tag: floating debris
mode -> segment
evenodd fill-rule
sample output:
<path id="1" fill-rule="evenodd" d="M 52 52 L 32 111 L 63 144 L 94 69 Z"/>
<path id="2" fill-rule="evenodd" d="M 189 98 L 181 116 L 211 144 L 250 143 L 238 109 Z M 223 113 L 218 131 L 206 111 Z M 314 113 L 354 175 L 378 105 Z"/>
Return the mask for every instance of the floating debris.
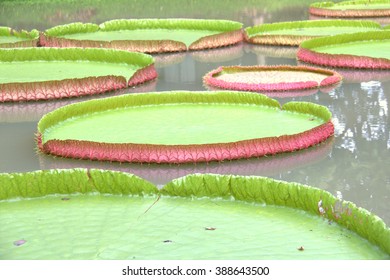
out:
<path id="1" fill-rule="evenodd" d="M 62 197 L 61 200 L 66 201 L 70 200 L 70 198 L 68 197 Z"/>
<path id="2" fill-rule="evenodd" d="M 205 230 L 212 231 L 216 230 L 216 228 L 212 227 L 205 227 Z"/>
<path id="3" fill-rule="evenodd" d="M 325 213 L 325 211 L 323 207 L 322 206 L 322 201 L 321 199 L 318 203 L 318 208 L 320 215 L 324 215 Z"/>
<path id="4" fill-rule="evenodd" d="M 15 241 L 12 243 L 16 246 L 20 246 L 26 243 L 27 241 L 23 239 Z"/>
<path id="5" fill-rule="evenodd" d="M 302 246 L 301 246 L 297 248 L 297 250 L 302 251 L 304 251 L 304 247 Z"/>
<path id="6" fill-rule="evenodd" d="M 170 240 L 165 240 L 162 242 L 167 243 L 172 243 L 174 241 Z"/>

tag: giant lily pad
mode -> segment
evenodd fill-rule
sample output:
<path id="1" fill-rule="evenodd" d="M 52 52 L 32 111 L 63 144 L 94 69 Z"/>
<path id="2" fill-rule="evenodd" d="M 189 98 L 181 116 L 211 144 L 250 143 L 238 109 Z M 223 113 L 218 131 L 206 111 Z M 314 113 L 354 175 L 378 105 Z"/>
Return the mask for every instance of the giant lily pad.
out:
<path id="1" fill-rule="evenodd" d="M 153 58 L 149 55 L 116 50 L 99 49 L 55 48 L 21 48 L 19 49 L 0 49 L 0 102 L 17 101 L 44 100 L 95 94 L 136 85 L 154 79 L 157 75 L 153 63 Z"/>
<path id="2" fill-rule="evenodd" d="M 326 191 L 299 184 L 283 182 L 261 177 L 222 176 L 214 175 L 192 175 L 172 181 L 159 190 L 154 185 L 131 174 L 98 170 L 76 169 L 72 170 L 52 170 L 26 173 L 0 174 L 0 210 L 1 234 L 0 247 L 2 259 L 238 259 L 390 259 L 390 230 L 381 219 L 365 210 L 357 207 L 352 203 L 340 200 Z"/>
<path id="3" fill-rule="evenodd" d="M 10 48 L 21 47 L 36 47 L 38 43 L 39 33 L 37 30 L 33 30 L 29 32 L 27 31 L 21 30 L 23 31 L 17 31 L 11 28 L 7 27 L 0 27 L 0 46 L 1 48 L 5 48 L 12 47 Z"/>
<path id="4" fill-rule="evenodd" d="M 334 129 L 331 119 L 331 114 L 325 107 L 305 102 L 292 102 L 284 104 L 282 108 L 278 102 L 263 95 L 237 92 L 186 92 L 169 92 L 137 94 L 81 102 L 60 108 L 44 116 L 38 123 L 38 146 L 42 152 L 65 157 L 127 162 L 181 163 L 185 162 L 218 161 L 254 157 L 302 149 L 317 144 L 333 135 Z"/>
<path id="5" fill-rule="evenodd" d="M 286 66 L 223 66 L 206 74 L 203 79 L 204 83 L 210 86 L 223 89 L 260 92 L 298 90 L 325 87 L 339 83 L 342 79 L 340 75 L 333 71 L 313 67 L 295 66 Z"/>
<path id="6" fill-rule="evenodd" d="M 120 49 L 150 53 L 173 52 L 178 51 L 195 50 L 215 48 L 234 44 L 242 41 L 243 37 L 241 29 L 242 24 L 238 22 L 222 20 L 169 19 L 135 19 L 131 20 L 114 20 L 103 23 L 99 25 L 89 23 L 85 24 L 81 23 L 75 23 L 54 27 L 45 31 L 45 36 L 42 36 L 40 42 L 42 46 L 66 47 L 99 47 Z"/>
<path id="7" fill-rule="evenodd" d="M 371 21 L 361 21 L 339 20 L 318 20 L 316 21 L 306 21 L 282 22 L 258 25 L 253 27 L 247 27 L 245 30 L 245 35 L 246 41 L 255 44 L 293 46 L 297 46 L 305 40 L 320 37 L 340 34 L 381 30 L 381 24 Z"/>
<path id="8" fill-rule="evenodd" d="M 338 3 L 330 2 L 319 2 L 311 4 L 309 10 L 310 14 L 326 17 L 342 17 L 346 18 L 365 17 L 386 17 L 390 16 L 390 0 L 354 0 L 352 1 L 343 1 Z"/>
<path id="9" fill-rule="evenodd" d="M 370 69 L 390 69 L 390 52 L 388 51 L 390 47 L 390 30 L 382 31 L 362 32 L 351 34 L 344 34 L 307 40 L 300 45 L 297 55 L 298 59 L 307 63 L 335 67 Z"/>

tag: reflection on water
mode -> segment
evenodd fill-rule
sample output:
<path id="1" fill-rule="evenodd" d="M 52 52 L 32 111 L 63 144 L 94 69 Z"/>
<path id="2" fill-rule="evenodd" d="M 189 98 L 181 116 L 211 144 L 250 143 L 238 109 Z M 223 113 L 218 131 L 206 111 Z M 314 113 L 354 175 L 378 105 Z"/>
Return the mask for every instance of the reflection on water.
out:
<path id="1" fill-rule="evenodd" d="M 178 64 L 183 62 L 187 54 L 186 52 L 176 52 L 174 53 L 170 53 L 154 54 L 152 55 L 155 61 L 155 67 L 158 68 L 163 68 L 171 65 Z"/>
<path id="2" fill-rule="evenodd" d="M 120 163 L 111 163 L 85 160 L 85 161 L 55 157 L 44 154 L 39 154 L 40 165 L 41 169 L 52 169 L 56 168 L 63 169 L 80 167 L 87 168 L 106 169 L 131 173 L 146 179 L 156 184 L 161 186 L 176 178 L 190 174 L 201 173 L 230 174 L 248 176 L 252 175 L 261 176 L 270 176 L 308 165 L 315 164 L 325 158 L 330 156 L 333 145 L 333 137 L 314 147 L 292 153 L 279 154 L 274 156 L 219 162 L 188 164 L 142 164 Z"/>
<path id="3" fill-rule="evenodd" d="M 274 178 L 302 183 L 327 190 L 336 195 L 337 191 L 341 192 L 344 198 L 372 211 L 381 217 L 390 225 L 390 127 L 389 112 L 390 86 L 389 71 L 351 71 L 339 70 L 345 78 L 341 86 L 325 92 L 318 91 L 306 96 L 293 96 L 286 98 L 278 98 L 279 102 L 300 101 L 314 102 L 328 107 L 332 112 L 336 130 L 334 139 L 305 151 L 265 158 L 216 163 L 191 165 L 150 165 L 103 163 L 56 158 L 37 154 L 34 139 L 38 119 L 45 113 L 64 104 L 80 101 L 84 99 L 64 100 L 46 103 L 42 102 L 32 103 L 0 104 L 0 172 L 19 172 L 51 168 L 85 167 L 106 168 L 131 172 L 161 185 L 173 178 L 196 172 L 211 172 L 227 174 L 254 175 L 269 176 Z M 51 19 L 29 16 L 33 14 L 25 7 L 11 13 L 12 0 L 0 6 L 1 25 L 24 28 L 48 28 L 61 23 L 67 23 L 72 21 L 99 22 L 116 18 L 131 17 L 138 13 L 136 17 L 166 17 L 225 18 L 242 22 L 247 26 L 264 22 L 308 19 L 306 8 L 308 4 L 315 1 L 281 1 L 240 1 L 239 7 L 236 1 L 185 1 L 188 5 L 176 5 L 180 8 L 172 8 L 177 1 L 155 1 L 149 10 L 136 6 L 125 6 L 123 0 L 118 1 L 108 9 L 103 10 L 103 1 L 74 1 L 74 8 L 64 2 L 47 2 L 46 6 L 40 6 L 42 15 L 50 15 Z M 280 64 L 297 65 L 296 58 L 274 48 L 264 48 L 243 44 L 234 47 L 211 51 L 178 54 L 178 56 L 161 55 L 157 57 L 157 69 L 159 76 L 155 84 L 150 85 L 151 89 L 134 88 L 139 91 L 152 90 L 160 91 L 169 90 L 205 90 L 201 78 L 208 72 L 220 66 L 239 65 L 271 65 Z M 117 93 L 108 93 L 103 96 L 110 96 Z"/>
<path id="4" fill-rule="evenodd" d="M 20 102 L 14 102 L 0 103 L 0 123 L 15 122 L 24 122 L 39 121 L 43 115 L 60 107 L 71 104 L 83 101 L 108 97 L 117 96 L 125 94 L 148 92 L 155 91 L 157 82 L 157 80 L 153 80 L 138 86 L 130 88 L 126 88 L 118 90 L 92 96 L 86 96 L 71 98 L 67 98 L 56 100 L 42 101 Z"/>
<path id="5" fill-rule="evenodd" d="M 386 70 L 376 70 L 358 69 L 336 68 L 331 67 L 327 67 L 327 69 L 333 70 L 339 73 L 343 78 L 343 83 L 362 83 L 367 82 L 371 83 L 376 82 L 383 82 L 390 81 L 390 71 Z M 306 63 L 298 60 L 297 64 L 301 66 L 320 67 L 322 66 Z"/>
<path id="6" fill-rule="evenodd" d="M 290 59 L 295 60 L 297 51 L 298 51 L 298 47 L 282 46 L 263 45 L 251 44 L 247 44 L 246 47 L 247 51 L 249 52 L 249 51 L 255 54 L 259 57 L 260 56 L 261 57 L 257 59 L 265 59 L 265 57 L 287 58 Z"/>
<path id="7" fill-rule="evenodd" d="M 201 62 L 208 63 L 221 63 L 229 61 L 238 59 L 242 57 L 244 53 L 244 45 L 243 43 L 239 43 L 232 46 L 207 50 L 194 51 L 188 54 L 192 56 L 194 60 Z"/>

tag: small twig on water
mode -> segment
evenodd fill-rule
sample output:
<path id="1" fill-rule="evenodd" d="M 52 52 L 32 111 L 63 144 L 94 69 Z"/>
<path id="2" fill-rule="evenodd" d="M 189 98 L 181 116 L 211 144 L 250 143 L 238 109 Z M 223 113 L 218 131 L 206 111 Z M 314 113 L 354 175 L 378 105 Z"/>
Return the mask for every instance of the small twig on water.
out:
<path id="1" fill-rule="evenodd" d="M 142 216 L 146 214 L 159 200 L 161 196 L 160 194 L 155 201 L 154 201 L 152 205 L 151 205 L 146 209 L 144 213 L 139 216 L 138 219 Z"/>

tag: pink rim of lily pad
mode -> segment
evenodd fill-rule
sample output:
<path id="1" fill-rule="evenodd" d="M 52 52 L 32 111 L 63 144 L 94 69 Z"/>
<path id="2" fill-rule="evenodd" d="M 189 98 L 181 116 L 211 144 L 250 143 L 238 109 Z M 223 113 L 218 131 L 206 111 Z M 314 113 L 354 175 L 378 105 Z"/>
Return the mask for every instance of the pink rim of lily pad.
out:
<path id="1" fill-rule="evenodd" d="M 96 160 L 101 161 L 150 163 L 180 163 L 221 161 L 264 156 L 304 149 L 318 144 L 326 140 L 334 134 L 334 126 L 331 120 L 331 114 L 327 108 L 319 105 L 303 102 L 290 102 L 281 106 L 278 102 L 263 95 L 237 92 L 159 92 L 157 93 L 143 94 L 142 98 L 136 94 L 76 103 L 56 110 L 45 116 L 39 121 L 36 139 L 39 150 L 44 153 L 67 158 Z M 214 105 L 218 103 L 240 103 L 275 107 L 281 110 L 298 112 L 315 116 L 322 119 L 322 123 L 310 129 L 297 133 L 228 142 L 204 144 L 149 144 L 97 142 L 89 140 L 55 139 L 43 141 L 43 134 L 54 122 L 64 118 L 69 118 L 68 114 L 64 115 L 65 111 L 85 112 L 94 108 L 97 103 L 103 102 L 107 109 L 115 109 L 119 103 L 121 107 L 131 108 L 129 106 L 153 104 L 159 101 L 168 100 L 183 103 L 208 103 Z"/>
<path id="2" fill-rule="evenodd" d="M 338 83 L 343 79 L 337 72 L 325 69 L 302 66 L 293 66 L 283 65 L 281 66 L 222 66 L 206 74 L 203 79 L 204 83 L 215 88 L 233 90 L 258 92 L 285 91 L 302 90 L 323 87 L 327 87 Z M 251 77 L 251 74 L 258 72 L 269 73 L 274 76 L 277 72 L 284 73 L 290 73 L 298 75 L 310 74 L 323 75 L 324 77 L 319 81 L 309 80 L 286 82 L 282 81 L 270 82 L 262 82 L 256 77 Z M 244 75 L 247 73 L 248 78 L 244 77 L 240 77 L 236 79 L 232 79 L 228 78 L 224 80 L 220 78 L 225 74 L 240 73 Z"/>
<path id="3" fill-rule="evenodd" d="M 70 58 L 69 61 L 80 59 L 84 56 L 97 56 L 96 61 L 106 62 L 109 63 L 111 59 L 115 61 L 122 54 L 127 64 L 134 57 L 137 61 L 138 68 L 131 77 L 118 76 L 114 75 L 100 76 L 94 76 L 81 78 L 77 78 L 31 82 L 16 82 L 0 83 L 0 103 L 5 102 L 35 101 L 40 100 L 47 100 L 76 97 L 93 95 L 134 86 L 141 84 L 154 79 L 158 76 L 154 66 L 154 61 L 152 57 L 145 54 L 124 52 L 115 50 L 93 49 L 74 49 L 25 48 L 21 49 L 7 50 L 0 51 L 0 61 L 10 62 L 15 61 L 19 62 L 22 61 L 18 56 L 25 57 L 27 61 L 49 61 L 58 56 L 59 62 L 66 53 L 75 59 Z M 29 51 L 33 52 L 29 58 Z M 52 58 L 48 58 L 51 54 Z"/>
<path id="4" fill-rule="evenodd" d="M 390 60 L 383 58 L 373 58 L 364 56 L 360 56 L 343 54 L 338 55 L 334 54 L 321 53 L 308 49 L 300 47 L 297 54 L 297 58 L 307 63 L 329 67 L 344 68 L 372 69 L 390 69 Z"/>
<path id="5" fill-rule="evenodd" d="M 124 88 L 126 87 L 126 80 L 124 77 L 108 76 L 103 77 L 96 77 L 77 79 L 69 79 L 58 81 L 35 82 L 25 83 L 18 83 L 0 84 L 0 102 L 14 102 L 27 101 L 46 100 L 67 98 L 91 95 Z"/>
<path id="6" fill-rule="evenodd" d="M 243 175 L 252 175 L 254 174 L 272 176 L 283 172 L 287 172 L 298 168 L 312 166 L 323 160 L 331 154 L 334 143 L 334 136 L 313 147 L 292 153 L 281 154 L 269 157 L 247 159 L 243 160 L 225 161 L 223 163 L 217 162 L 210 162 L 206 164 L 198 164 L 186 163 L 179 166 L 175 165 L 143 164 L 132 164 L 110 163 L 109 170 L 131 173 L 160 185 L 162 185 L 176 178 L 191 174 L 198 173 L 228 174 Z M 84 161 L 69 159 L 58 160 L 58 159 L 39 153 L 39 162 L 41 170 L 52 169 L 91 168 L 98 169 L 107 169 L 107 162 L 97 161 Z"/>
<path id="7" fill-rule="evenodd" d="M 293 135 L 284 136 L 241 141 L 233 143 L 210 144 L 200 145 L 173 145 L 169 146 L 165 145 L 129 144 L 110 144 L 87 141 L 65 140 L 51 140 L 42 145 L 41 135 L 39 133 L 37 138 L 38 146 L 42 152 L 53 155 L 70 158 L 105 161 L 150 163 L 179 163 L 221 161 L 264 156 L 304 149 L 319 144 L 334 134 L 334 127 L 331 121 L 329 122 L 305 132 Z"/>

